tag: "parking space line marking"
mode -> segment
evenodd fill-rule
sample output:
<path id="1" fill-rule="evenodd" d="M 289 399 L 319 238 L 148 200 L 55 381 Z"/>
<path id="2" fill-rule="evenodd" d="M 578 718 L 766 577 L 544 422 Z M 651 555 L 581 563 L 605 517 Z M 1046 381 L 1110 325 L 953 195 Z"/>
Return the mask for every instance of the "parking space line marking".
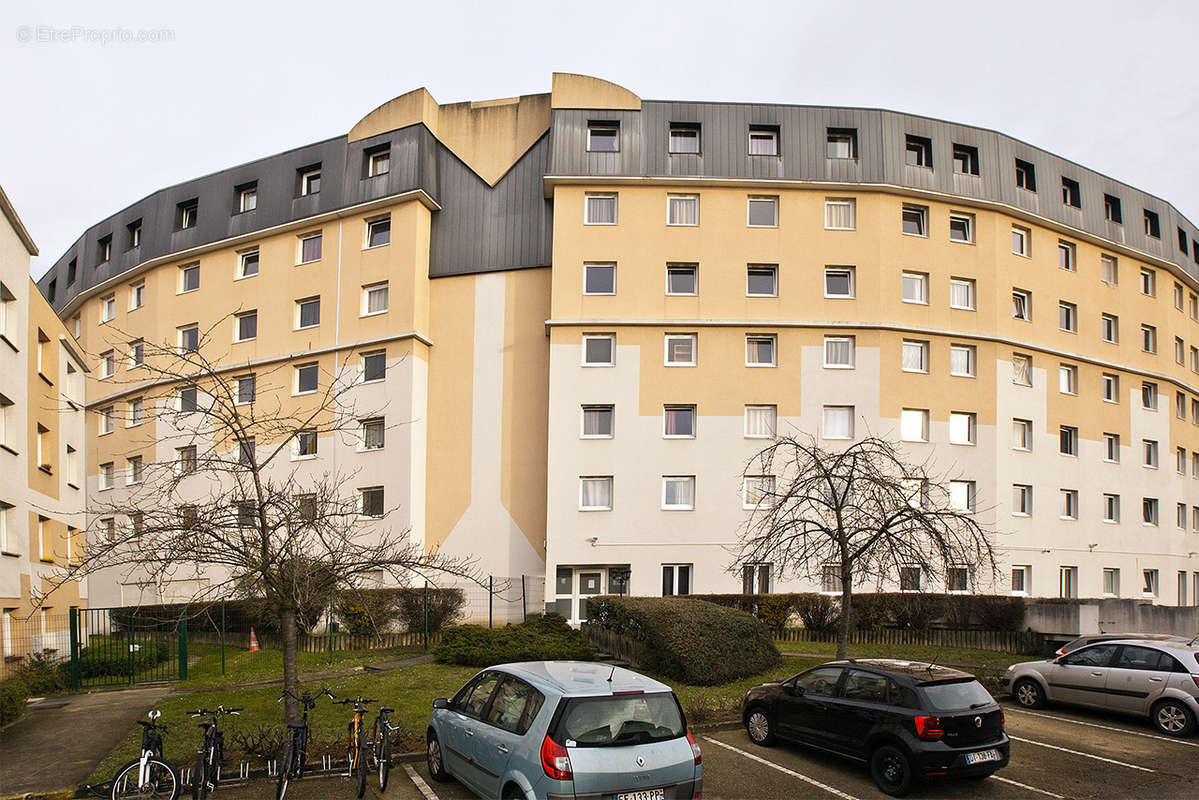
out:
<path id="1" fill-rule="evenodd" d="M 1027 743 L 1101 761 L 1141 771 L 1152 773 L 1157 772 L 1152 769 L 1096 755 L 1073 750 L 1054 745 L 1009 735 L 1010 740 Z"/>
<path id="2" fill-rule="evenodd" d="M 1005 711 L 1012 711 L 1052 720 L 1067 722 L 1084 726 L 1092 727 L 1107 731 L 1112 731 L 1127 734 L 1194 747 L 1199 747 L 1199 743 L 1163 736 L 1120 728 L 1115 728 L 1084 721 L 1021 709 L 1005 707 Z"/>
<path id="3" fill-rule="evenodd" d="M 809 777 L 763 758 L 707 736 L 702 736 L 705 740 L 721 747 L 732 751 L 752 760 L 799 779 L 811 785 L 826 791 L 839 797 L 843 800 L 858 800 L 858 799 L 835 788 Z"/>
<path id="4" fill-rule="evenodd" d="M 410 764 L 405 763 L 404 768 L 407 774 L 427 800 L 438 800 L 437 796 L 423 779 Z"/>
<path id="5" fill-rule="evenodd" d="M 1031 786 L 1006 778 L 996 775 L 992 775 L 991 779 L 1005 783 L 1036 793 L 1061 800 L 1065 800 L 1064 796 Z"/>

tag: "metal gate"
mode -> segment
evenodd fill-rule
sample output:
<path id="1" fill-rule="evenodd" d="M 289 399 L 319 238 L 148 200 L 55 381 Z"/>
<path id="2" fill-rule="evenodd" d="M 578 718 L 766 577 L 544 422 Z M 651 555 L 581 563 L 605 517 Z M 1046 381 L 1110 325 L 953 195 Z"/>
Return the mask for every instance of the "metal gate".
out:
<path id="1" fill-rule="evenodd" d="M 69 622 L 71 681 L 74 689 L 178 680 L 187 678 L 187 621 L 184 615 L 164 617 L 160 607 L 144 610 L 137 607 L 71 609 Z"/>

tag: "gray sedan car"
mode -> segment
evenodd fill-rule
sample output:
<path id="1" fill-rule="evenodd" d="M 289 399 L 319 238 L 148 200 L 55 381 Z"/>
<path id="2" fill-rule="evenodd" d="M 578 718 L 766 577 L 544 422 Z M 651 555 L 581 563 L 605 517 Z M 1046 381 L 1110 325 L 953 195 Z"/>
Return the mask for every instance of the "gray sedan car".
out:
<path id="1" fill-rule="evenodd" d="M 1119 640 L 1095 643 L 1050 660 L 1025 662 L 1011 665 L 1006 672 L 1006 689 L 1018 704 L 1027 708 L 1040 708 L 1048 702 L 1058 702 L 1147 717 L 1158 730 L 1170 736 L 1188 736 L 1195 732 L 1199 715 L 1199 646 L 1189 643 L 1136 640 Z"/>
<path id="2" fill-rule="evenodd" d="M 682 709 L 669 686 L 626 669 L 588 662 L 528 662 L 495 666 L 478 673 L 450 699 L 436 699 L 427 732 L 427 763 L 431 776 L 440 782 L 455 778 L 481 797 L 528 800 L 691 800 L 702 792 L 701 752 L 686 724 Z"/>

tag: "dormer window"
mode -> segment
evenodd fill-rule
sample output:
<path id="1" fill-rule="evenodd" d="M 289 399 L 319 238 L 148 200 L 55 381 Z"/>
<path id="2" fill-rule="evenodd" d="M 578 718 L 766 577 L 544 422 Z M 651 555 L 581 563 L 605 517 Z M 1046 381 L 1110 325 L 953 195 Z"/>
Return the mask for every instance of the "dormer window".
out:
<path id="1" fill-rule="evenodd" d="M 298 189 L 297 196 L 306 196 L 319 193 L 321 180 L 321 163 L 300 168 L 297 172 Z"/>
<path id="2" fill-rule="evenodd" d="M 1118 224 L 1122 224 L 1122 212 L 1120 199 L 1110 194 L 1104 194 L 1104 211 L 1106 220 Z"/>
<path id="3" fill-rule="evenodd" d="M 748 153 L 752 156 L 779 156 L 779 129 L 774 126 L 751 126 L 749 130 Z"/>
<path id="4" fill-rule="evenodd" d="M 198 199 L 193 199 L 178 203 L 176 213 L 176 230 L 182 230 L 192 228 L 196 226 L 198 221 Z"/>
<path id="5" fill-rule="evenodd" d="M 112 236 L 110 234 L 102 237 L 98 240 L 97 255 L 97 264 L 103 264 L 110 261 L 112 252 Z"/>
<path id="6" fill-rule="evenodd" d="M 697 154 L 701 153 L 700 128 L 699 123 L 671 123 L 669 130 L 669 154 Z"/>
<path id="7" fill-rule="evenodd" d="M 905 141 L 905 160 L 908 165 L 928 168 L 933 168 L 932 147 L 932 142 L 929 138 L 907 134 Z"/>
<path id="8" fill-rule="evenodd" d="M 603 152 L 607 153 L 619 151 L 619 122 L 593 121 L 588 123 L 587 140 L 587 152 Z"/>
<path id="9" fill-rule="evenodd" d="M 236 199 L 236 213 L 243 213 L 254 210 L 257 205 L 257 182 L 252 182 L 235 187 Z"/>
<path id="10" fill-rule="evenodd" d="M 979 152 L 977 147 L 954 143 L 953 148 L 954 172 L 960 174 L 975 175 L 979 175 Z"/>
<path id="11" fill-rule="evenodd" d="M 141 242 L 142 221 L 140 218 L 127 225 L 127 249 L 131 250 L 140 246 Z"/>
<path id="12" fill-rule="evenodd" d="M 826 128 L 826 158 L 847 159 L 856 159 L 858 150 L 857 145 L 857 130 L 848 128 Z"/>
<path id="13" fill-rule="evenodd" d="M 365 153 L 366 163 L 366 178 L 375 177 L 387 174 L 390 170 L 390 148 L 389 143 L 381 146 L 370 149 Z"/>

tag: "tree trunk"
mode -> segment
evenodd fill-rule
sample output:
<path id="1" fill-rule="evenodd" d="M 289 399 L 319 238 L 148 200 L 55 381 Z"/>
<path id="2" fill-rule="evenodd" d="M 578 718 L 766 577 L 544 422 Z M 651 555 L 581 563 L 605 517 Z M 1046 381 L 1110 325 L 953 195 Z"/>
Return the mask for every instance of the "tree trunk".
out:
<path id="1" fill-rule="evenodd" d="M 291 607 L 283 607 L 279 614 L 281 629 L 283 669 L 284 677 L 284 688 L 293 695 L 298 696 L 297 658 L 297 641 L 296 610 Z M 299 723 L 300 719 L 298 703 L 290 696 L 285 698 L 285 718 L 288 723 Z"/>
<path id="2" fill-rule="evenodd" d="M 840 660 L 847 658 L 847 649 L 850 625 L 852 614 L 852 583 L 851 576 L 842 572 L 842 588 L 840 614 L 838 632 L 836 658 Z"/>

